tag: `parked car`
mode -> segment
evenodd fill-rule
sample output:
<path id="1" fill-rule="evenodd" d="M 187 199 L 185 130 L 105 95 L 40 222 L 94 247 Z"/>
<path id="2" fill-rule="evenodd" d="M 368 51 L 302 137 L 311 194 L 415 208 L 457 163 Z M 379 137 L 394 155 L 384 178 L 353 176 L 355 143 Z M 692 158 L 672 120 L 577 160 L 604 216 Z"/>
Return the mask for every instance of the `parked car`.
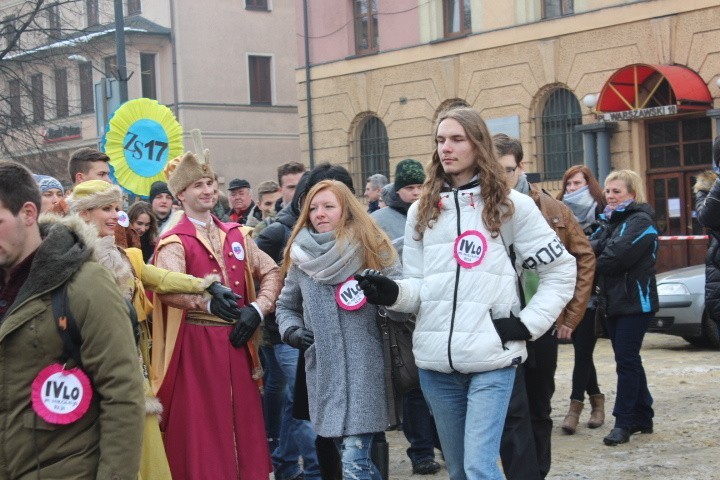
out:
<path id="1" fill-rule="evenodd" d="M 660 307 L 648 331 L 680 336 L 693 345 L 720 349 L 720 332 L 716 323 L 707 316 L 705 309 L 705 265 L 698 265 L 669 271 L 657 275 L 657 288 Z"/>

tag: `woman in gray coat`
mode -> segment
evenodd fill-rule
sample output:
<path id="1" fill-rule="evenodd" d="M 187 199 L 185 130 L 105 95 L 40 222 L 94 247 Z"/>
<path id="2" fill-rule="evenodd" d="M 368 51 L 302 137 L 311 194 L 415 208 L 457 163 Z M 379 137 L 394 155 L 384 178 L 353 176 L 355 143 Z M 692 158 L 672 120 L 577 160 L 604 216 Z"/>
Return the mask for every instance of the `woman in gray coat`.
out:
<path id="1" fill-rule="evenodd" d="M 286 282 L 277 303 L 276 315 L 283 341 L 304 351 L 305 356 L 310 418 L 318 435 L 335 438 L 341 453 L 344 477 L 365 480 L 380 480 L 380 474 L 369 458 L 374 433 L 384 431 L 387 425 L 382 338 L 376 319 L 377 307 L 367 302 L 353 275 L 367 268 L 398 274 L 399 266 L 395 252 L 387 236 L 376 224 L 347 187 L 339 181 L 326 180 L 319 183 L 310 190 L 297 223 L 288 241 L 283 268 L 287 275 Z"/>

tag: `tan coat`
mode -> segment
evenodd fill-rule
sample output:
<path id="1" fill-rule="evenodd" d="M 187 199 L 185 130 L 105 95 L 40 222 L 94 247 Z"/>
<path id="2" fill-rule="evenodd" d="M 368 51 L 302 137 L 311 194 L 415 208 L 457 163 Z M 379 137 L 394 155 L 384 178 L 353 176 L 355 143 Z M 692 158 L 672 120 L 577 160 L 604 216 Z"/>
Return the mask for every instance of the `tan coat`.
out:
<path id="1" fill-rule="evenodd" d="M 577 274 L 574 294 L 556 321 L 556 327 L 565 325 L 574 330 L 583 318 L 592 290 L 595 272 L 595 256 L 591 246 L 581 227 L 575 219 L 571 210 L 566 205 L 543 192 L 536 184 L 531 184 L 529 195 L 535 202 L 550 226 L 556 233 L 568 252 L 576 258 L 577 264 Z"/>
<path id="2" fill-rule="evenodd" d="M 34 256 L 30 274 L 5 318 L 0 321 L 0 479 L 36 479 L 39 459 L 39 478 L 108 479 L 137 479 L 145 414 L 142 383 L 136 349 L 126 306 L 109 271 L 89 259 L 90 252 L 86 244 L 72 235 L 65 225 L 54 225 L 49 232 Z M 50 292 L 70 278 L 68 291 L 69 305 L 82 336 L 81 355 L 85 370 L 94 385 L 94 396 L 88 412 L 77 422 L 64 426 L 48 424 L 35 414 L 31 406 L 31 383 L 42 369 L 56 362 L 63 349 L 52 312 Z"/>

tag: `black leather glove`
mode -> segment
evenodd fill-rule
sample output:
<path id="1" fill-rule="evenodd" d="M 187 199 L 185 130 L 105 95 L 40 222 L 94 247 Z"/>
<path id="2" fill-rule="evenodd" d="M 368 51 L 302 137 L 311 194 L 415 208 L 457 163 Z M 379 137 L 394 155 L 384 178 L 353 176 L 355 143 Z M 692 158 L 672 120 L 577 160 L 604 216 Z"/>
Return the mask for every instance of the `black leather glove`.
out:
<path id="1" fill-rule="evenodd" d="M 233 322 L 240 317 L 240 309 L 237 305 L 237 300 L 242 299 L 242 296 L 235 293 L 229 288 L 223 285 L 219 282 L 214 282 L 205 290 L 213 296 L 210 302 L 210 312 L 215 315 L 229 322 Z"/>
<path id="2" fill-rule="evenodd" d="M 283 337 L 284 343 L 301 350 L 307 350 L 314 342 L 314 336 L 313 332 L 303 327 L 294 326 L 287 329 Z"/>
<path id="3" fill-rule="evenodd" d="M 514 316 L 511 311 L 509 318 L 504 318 L 492 319 L 495 328 L 503 344 L 509 341 L 516 340 L 528 340 L 532 337 L 529 331 L 518 317 Z"/>
<path id="4" fill-rule="evenodd" d="M 229 337 L 232 345 L 237 349 L 248 342 L 260 324 L 262 319 L 259 313 L 254 306 L 247 306 L 240 309 L 240 315 Z"/>
<path id="5" fill-rule="evenodd" d="M 360 274 L 353 275 L 355 279 L 362 290 L 369 303 L 377 305 L 388 306 L 395 303 L 399 294 L 399 288 L 397 283 L 375 270 L 367 269 Z"/>

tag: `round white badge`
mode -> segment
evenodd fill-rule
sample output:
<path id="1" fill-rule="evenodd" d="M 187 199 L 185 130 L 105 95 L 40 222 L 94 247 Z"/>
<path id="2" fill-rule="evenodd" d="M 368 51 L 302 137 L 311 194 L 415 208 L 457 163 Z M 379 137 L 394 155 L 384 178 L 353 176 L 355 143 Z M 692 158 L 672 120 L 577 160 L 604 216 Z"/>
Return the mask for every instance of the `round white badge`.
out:
<path id="1" fill-rule="evenodd" d="M 472 268 L 481 264 L 487 251 L 488 247 L 486 238 L 480 231 L 474 230 L 470 230 L 463 233 L 457 237 L 454 243 L 454 250 L 453 254 L 458 264 L 465 268 Z"/>
<path id="2" fill-rule="evenodd" d="M 81 418 L 89 408 L 93 393 L 90 381 L 86 374 L 78 368 L 64 370 L 61 364 L 52 364 L 41 371 L 33 382 L 31 389 L 31 397 L 33 409 L 43 419 L 49 423 L 58 424 L 69 424 Z"/>
<path id="3" fill-rule="evenodd" d="M 363 291 L 359 286 L 357 280 L 351 277 L 336 287 L 335 295 L 337 304 L 344 310 L 353 311 L 361 308 L 367 301 Z"/>
<path id="4" fill-rule="evenodd" d="M 130 224 L 129 218 L 126 212 L 122 211 L 118 211 L 118 224 L 123 227 L 127 228 Z"/>
<path id="5" fill-rule="evenodd" d="M 240 242 L 233 242 L 231 245 L 232 252 L 236 258 L 236 259 L 240 260 L 244 260 L 245 254 L 244 248 Z"/>

